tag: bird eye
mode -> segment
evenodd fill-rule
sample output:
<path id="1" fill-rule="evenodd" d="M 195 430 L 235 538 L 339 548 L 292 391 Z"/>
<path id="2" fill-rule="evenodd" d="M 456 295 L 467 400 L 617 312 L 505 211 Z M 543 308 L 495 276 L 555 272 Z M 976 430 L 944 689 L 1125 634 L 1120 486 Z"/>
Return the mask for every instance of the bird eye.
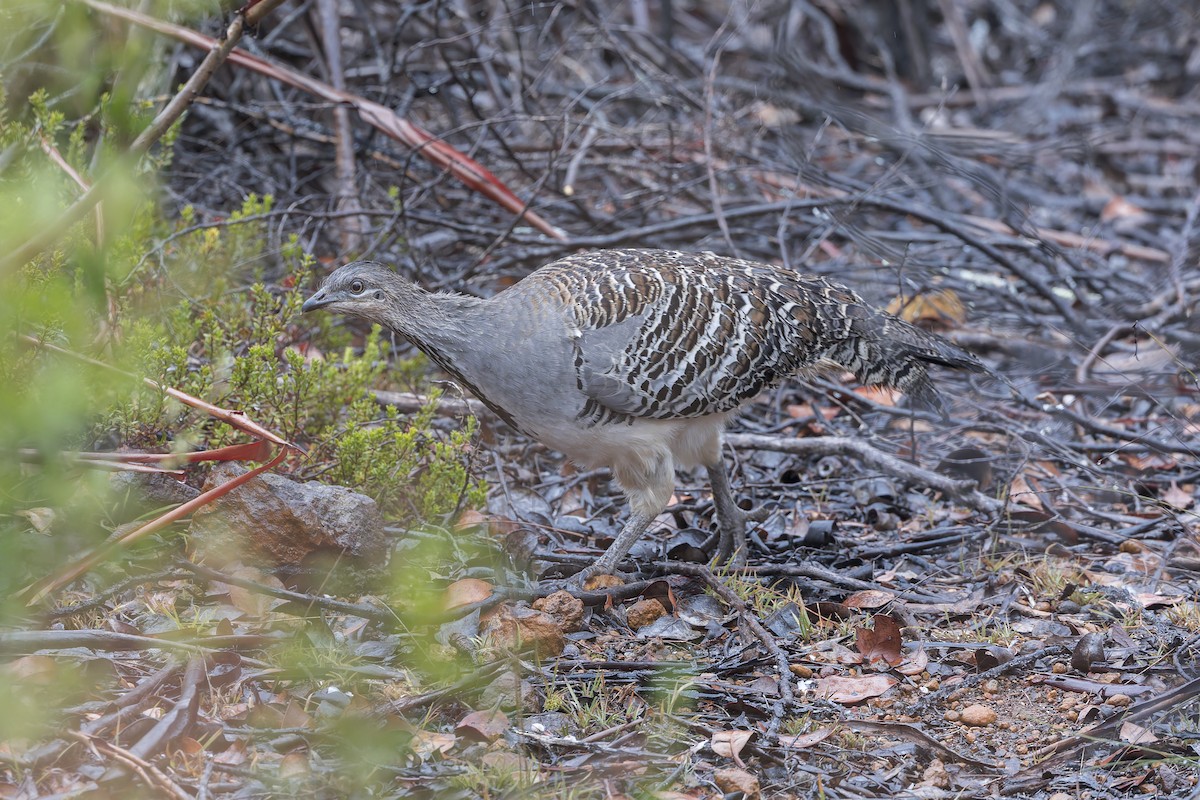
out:
<path id="1" fill-rule="evenodd" d="M 350 289 L 353 294 L 359 294 L 363 292 L 364 286 L 363 282 L 360 280 L 354 280 L 350 285 Z"/>

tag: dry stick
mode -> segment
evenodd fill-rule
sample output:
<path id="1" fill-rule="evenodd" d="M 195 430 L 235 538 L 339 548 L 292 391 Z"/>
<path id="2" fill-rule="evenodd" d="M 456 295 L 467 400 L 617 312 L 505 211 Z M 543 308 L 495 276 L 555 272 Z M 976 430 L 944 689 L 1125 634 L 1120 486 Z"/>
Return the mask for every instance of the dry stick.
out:
<path id="1" fill-rule="evenodd" d="M 145 761 L 165 751 L 171 742 L 181 736 L 195 723 L 200 699 L 200 688 L 206 678 L 204 657 L 195 657 L 190 660 L 183 679 L 179 697 L 172 707 L 134 744 L 128 748 L 128 754 L 134 758 Z M 110 768 L 101 778 L 100 782 L 116 780 L 123 776 L 124 770 L 119 768 Z"/>
<path id="2" fill-rule="evenodd" d="M 975 480 L 957 480 L 906 462 L 863 441 L 851 437 L 827 436 L 811 439 L 792 439 L 755 434 L 732 433 L 725 436 L 725 441 L 734 448 L 763 450 L 802 455 L 848 455 L 856 457 L 868 465 L 907 479 L 923 483 L 960 500 L 963 504 L 980 511 L 996 513 L 1004 509 L 1004 502 L 979 492 Z"/>
<path id="3" fill-rule="evenodd" d="M 737 611 L 741 620 L 753 634 L 763 645 L 775 662 L 779 672 L 780 702 L 775 705 L 768 731 L 772 736 L 776 733 L 788 708 L 794 703 L 794 696 L 791 671 L 787 656 L 771 634 L 748 608 L 744 602 L 715 575 L 708 567 L 698 564 L 674 563 L 671 567 L 673 571 L 698 577 L 728 605 Z"/>
<path id="4" fill-rule="evenodd" d="M 285 0 L 252 0 L 237 15 L 227 28 L 222 40 L 211 43 L 208 55 L 184 85 L 128 148 L 126 155 L 135 159 L 145 154 L 153 144 L 161 138 L 178 119 L 211 78 L 215 71 L 228 57 L 247 26 L 253 26 Z M 28 262 L 61 238 L 65 231 L 87 214 L 99 201 L 108 188 L 109 176 L 102 176 L 54 220 L 13 251 L 0 258 L 0 272 Z"/>
<path id="5" fill-rule="evenodd" d="M 139 775 L 148 789 L 158 788 L 168 796 L 181 800 L 194 800 L 191 795 L 158 768 L 144 759 L 137 757 L 118 745 L 77 732 L 71 732 L 72 736 L 80 740 L 97 751 L 119 762 Z"/>
<path id="6" fill-rule="evenodd" d="M 354 109 L 363 121 L 395 140 L 411 148 L 428 161 L 444 169 L 464 184 L 518 215 L 547 236 L 560 241 L 567 238 L 563 232 L 529 209 L 527 204 L 485 167 L 412 122 L 399 116 L 386 106 L 350 92 L 340 91 L 328 84 L 269 60 L 236 49 L 227 54 L 231 62 L 332 103 L 344 104 Z M 89 6 L 113 16 L 150 29 L 197 47 L 212 47 L 212 39 L 193 30 L 98 0 L 78 0 Z"/>
<path id="7" fill-rule="evenodd" d="M 100 717 L 86 721 L 80 727 L 79 733 L 86 736 L 96 736 L 108 728 L 116 726 L 123 727 L 152 705 L 159 701 L 158 690 L 180 670 L 180 663 L 170 656 L 167 663 L 155 673 L 143 679 L 134 688 L 117 698 L 108 705 L 115 709 Z M 23 753 L 0 752 L 0 760 L 27 769 L 33 769 L 59 759 L 71 745 L 66 740 L 58 739 Z"/>
<path id="8" fill-rule="evenodd" d="M 59 168 L 63 170 L 85 193 L 90 187 L 88 183 L 61 154 L 44 133 L 39 133 L 39 142 L 42 149 Z M 105 229 L 103 212 L 101 205 L 97 203 L 94 212 L 96 227 L 96 242 L 98 246 L 103 246 Z"/>
<path id="9" fill-rule="evenodd" d="M 357 617 L 380 623 L 393 629 L 398 626 L 398 616 L 389 610 L 376 607 L 339 601 L 331 598 L 302 593 L 273 587 L 208 568 L 188 561 L 178 560 L 177 566 L 200 577 L 238 587 L 260 594 L 300 604 L 325 608 L 339 613 Z"/>
<path id="10" fill-rule="evenodd" d="M 336 206 L 338 211 L 360 212 L 361 208 L 355 186 L 356 166 L 353 136 L 348 108 L 342 104 L 333 107 L 333 126 L 335 138 Z M 337 0 L 318 0 L 317 9 L 321 34 L 321 40 L 331 84 L 337 90 L 343 93 L 346 89 L 340 35 L 340 20 Z M 342 249 L 347 252 L 358 252 L 362 245 L 364 218 L 352 214 L 344 218 L 340 227 Z"/>

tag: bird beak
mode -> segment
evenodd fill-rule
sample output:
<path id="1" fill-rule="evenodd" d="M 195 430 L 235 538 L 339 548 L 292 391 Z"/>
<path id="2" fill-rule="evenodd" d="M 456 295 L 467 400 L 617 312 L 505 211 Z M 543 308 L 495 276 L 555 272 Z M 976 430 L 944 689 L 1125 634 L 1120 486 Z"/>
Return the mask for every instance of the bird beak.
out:
<path id="1" fill-rule="evenodd" d="M 334 301 L 328 296 L 324 288 L 322 288 L 304 302 L 302 306 L 302 312 L 309 312 L 324 307 Z"/>

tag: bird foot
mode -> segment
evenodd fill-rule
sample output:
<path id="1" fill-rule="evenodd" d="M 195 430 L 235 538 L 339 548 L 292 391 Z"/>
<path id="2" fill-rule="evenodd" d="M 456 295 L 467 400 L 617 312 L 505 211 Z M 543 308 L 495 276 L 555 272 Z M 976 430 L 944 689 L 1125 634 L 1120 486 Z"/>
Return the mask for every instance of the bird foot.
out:
<path id="1" fill-rule="evenodd" d="M 718 564 L 725 564 L 734 569 L 745 567 L 748 562 L 748 541 L 747 530 L 750 524 L 763 521 L 769 516 L 770 510 L 764 506 L 759 506 L 748 511 L 735 507 L 718 516 L 718 531 L 702 546 L 708 551 L 715 543 L 716 549 L 713 561 Z"/>

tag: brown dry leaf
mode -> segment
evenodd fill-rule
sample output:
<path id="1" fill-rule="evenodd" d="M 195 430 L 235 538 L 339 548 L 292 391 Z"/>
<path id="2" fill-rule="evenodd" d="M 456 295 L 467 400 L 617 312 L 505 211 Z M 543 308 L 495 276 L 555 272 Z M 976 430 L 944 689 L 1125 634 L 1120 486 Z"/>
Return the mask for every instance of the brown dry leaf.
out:
<path id="1" fill-rule="evenodd" d="M 455 522 L 454 527 L 456 531 L 463 531 L 483 526 L 489 521 L 489 516 L 484 514 L 476 509 L 465 509 L 459 516 Z"/>
<path id="2" fill-rule="evenodd" d="M 220 751 L 211 753 L 209 757 L 217 764 L 229 766 L 239 766 L 243 764 L 247 761 L 247 747 L 249 746 L 246 739 L 234 739 L 227 748 Z"/>
<path id="3" fill-rule="evenodd" d="M 26 518 L 34 531 L 40 534 L 48 534 L 52 528 L 56 518 L 54 509 L 47 507 L 35 507 L 16 511 L 16 515 Z"/>
<path id="4" fill-rule="evenodd" d="M 761 791 L 759 781 L 755 776 L 743 769 L 726 768 L 715 771 L 713 778 L 718 788 L 727 796 L 738 791 L 748 800 L 760 797 Z"/>
<path id="5" fill-rule="evenodd" d="M 448 610 L 484 601 L 494 593 L 494 586 L 486 581 L 474 578 L 466 578 L 451 583 L 446 589 L 444 593 L 443 607 Z"/>
<path id="6" fill-rule="evenodd" d="M 929 661 L 927 652 L 921 646 L 914 653 L 906 658 L 899 664 L 895 666 L 895 671 L 906 676 L 913 676 L 920 675 L 928 666 Z"/>
<path id="7" fill-rule="evenodd" d="M 450 734 L 419 730 L 414 734 L 411 744 L 412 751 L 423 763 L 436 755 L 446 756 L 452 750 L 458 738 Z"/>
<path id="8" fill-rule="evenodd" d="M 1145 210 L 1121 196 L 1113 196 L 1105 205 L 1100 214 L 1100 219 L 1106 222 L 1121 218 L 1138 219 L 1145 219 L 1149 217 Z"/>
<path id="9" fill-rule="evenodd" d="M 60 678 L 60 671 L 58 661 L 50 656 L 40 655 L 28 655 L 16 659 L 0 668 L 0 673 L 7 677 L 7 682 L 20 682 L 38 685 L 50 685 L 56 683 Z"/>
<path id="10" fill-rule="evenodd" d="M 510 727 L 509 719 L 504 713 L 497 710 L 474 711 L 460 720 L 456 727 L 456 733 L 466 739 L 477 741 L 490 742 L 494 741 Z"/>
<path id="11" fill-rule="evenodd" d="M 1134 597 L 1143 608 L 1149 609 L 1173 606 L 1183 602 L 1186 598 L 1182 595 L 1169 595 L 1150 593 L 1134 593 Z"/>
<path id="12" fill-rule="evenodd" d="M 816 680 L 816 693 L 823 698 L 845 705 L 852 705 L 874 697 L 881 696 L 898 683 L 898 679 L 883 673 L 864 677 L 830 676 Z"/>
<path id="13" fill-rule="evenodd" d="M 1045 510 L 1041 499 L 1035 492 L 1023 474 L 1017 474 L 1010 483 L 1009 503 L 1018 503 L 1041 511 Z"/>
<path id="14" fill-rule="evenodd" d="M 746 766 L 740 759 L 740 753 L 755 733 L 749 730 L 728 730 L 715 732 L 710 739 L 710 746 L 717 755 L 731 758 L 740 766 Z"/>
<path id="15" fill-rule="evenodd" d="M 252 617 L 263 617 L 276 601 L 275 598 L 261 592 L 245 588 L 232 584 L 226 584 L 231 604 L 240 611 Z M 232 576 L 275 589 L 283 589 L 284 585 L 278 578 L 254 567 L 244 565 L 228 570 Z"/>
<path id="16" fill-rule="evenodd" d="M 1169 489 L 1162 493 L 1160 499 L 1165 503 L 1178 509 L 1183 510 L 1190 508 L 1195 502 L 1195 486 L 1191 485 L 1186 485 L 1183 487 L 1178 486 L 1176 482 L 1172 481 Z"/>
<path id="17" fill-rule="evenodd" d="M 289 753 L 283 757 L 278 766 L 277 774 L 280 778 L 285 780 L 303 778 L 310 774 L 309 753 L 305 750 L 298 750 Z"/>
<path id="18" fill-rule="evenodd" d="M 843 600 L 843 604 L 849 608 L 868 609 L 879 608 L 895 600 L 895 594 L 885 590 L 863 590 L 854 593 Z"/>
<path id="19" fill-rule="evenodd" d="M 900 391 L 884 386 L 858 386 L 853 389 L 853 393 L 869 401 L 885 407 L 890 407 L 895 406 L 897 401 L 901 395 Z"/>
<path id="20" fill-rule="evenodd" d="M 203 771 L 205 760 L 205 748 L 203 744 L 189 736 L 183 736 L 173 742 L 175 750 L 172 766 L 177 770 L 182 769 L 194 777 L 199 776 Z"/>
<path id="21" fill-rule="evenodd" d="M 280 721 L 280 727 L 291 728 L 310 728 L 314 727 L 312 717 L 297 703 L 293 701 L 289 701 Z"/>
<path id="22" fill-rule="evenodd" d="M 902 650 L 902 636 L 898 623 L 890 616 L 878 614 L 873 617 L 873 630 L 862 627 L 856 628 L 856 647 L 868 663 L 880 660 L 894 666 L 903 660 Z"/>
<path id="23" fill-rule="evenodd" d="M 1150 730 L 1130 721 L 1127 721 L 1122 724 L 1119 734 L 1120 739 L 1128 743 L 1137 745 L 1146 744 L 1158 741 L 1158 737 Z"/>
<path id="24" fill-rule="evenodd" d="M 962 326 L 966 316 L 965 306 L 955 291 L 945 289 L 924 293 L 908 298 L 894 298 L 887 307 L 888 312 L 909 322 L 931 322 L 951 327 Z"/>
<path id="25" fill-rule="evenodd" d="M 804 749 L 815 745 L 826 739 L 838 729 L 834 726 L 828 726 L 803 734 L 798 734 L 790 736 L 779 736 L 779 744 L 784 747 L 794 749 Z"/>

